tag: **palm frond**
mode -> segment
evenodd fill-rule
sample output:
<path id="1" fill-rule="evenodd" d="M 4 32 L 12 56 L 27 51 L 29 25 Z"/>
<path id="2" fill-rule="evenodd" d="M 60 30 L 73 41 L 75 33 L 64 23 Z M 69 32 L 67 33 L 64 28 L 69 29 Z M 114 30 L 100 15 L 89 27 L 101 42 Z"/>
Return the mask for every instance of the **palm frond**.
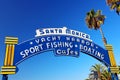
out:
<path id="1" fill-rule="evenodd" d="M 112 2 L 112 0 L 106 0 L 106 1 L 109 6 Z"/>
<path id="2" fill-rule="evenodd" d="M 117 6 L 117 4 L 115 3 L 113 3 L 110 8 L 112 10 L 116 8 Z"/>
<path id="3" fill-rule="evenodd" d="M 101 10 L 97 10 L 97 12 L 94 11 L 94 9 L 90 10 L 86 15 L 86 16 L 85 20 L 88 27 L 88 28 L 97 30 L 98 29 L 100 28 L 101 24 L 104 24 L 105 17 L 106 16 L 102 15 Z"/>
<path id="4" fill-rule="evenodd" d="M 120 6 L 119 8 L 120 4 L 120 0 L 106 0 L 106 1 L 108 5 L 108 7 L 109 5 L 111 10 L 115 10 L 118 15 L 119 15 L 120 11 Z"/>
<path id="5" fill-rule="evenodd" d="M 102 77 L 107 80 L 111 80 L 111 76 L 110 72 L 109 72 L 106 70 L 102 72 Z"/>

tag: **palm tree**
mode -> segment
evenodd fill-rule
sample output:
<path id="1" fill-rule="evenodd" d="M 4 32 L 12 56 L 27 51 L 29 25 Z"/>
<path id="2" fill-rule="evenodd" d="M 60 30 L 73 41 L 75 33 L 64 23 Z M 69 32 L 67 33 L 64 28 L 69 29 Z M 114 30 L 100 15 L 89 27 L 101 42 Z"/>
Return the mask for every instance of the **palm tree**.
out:
<path id="1" fill-rule="evenodd" d="M 116 12 L 119 16 L 120 10 L 120 0 L 106 0 L 108 7 L 109 5 L 112 11 L 113 9 L 117 11 Z"/>
<path id="2" fill-rule="evenodd" d="M 87 79 L 84 80 L 91 80 L 87 78 Z"/>
<path id="3" fill-rule="evenodd" d="M 90 70 L 92 72 L 89 74 L 89 78 L 85 79 L 86 80 L 112 80 L 111 75 L 110 71 L 109 73 L 106 67 L 100 64 L 95 64 L 94 66 L 93 64 Z"/>
<path id="4" fill-rule="evenodd" d="M 105 38 L 102 30 L 101 25 L 104 24 L 105 16 L 103 15 L 102 14 L 101 10 L 99 10 L 96 12 L 92 9 L 91 11 L 87 13 L 85 20 L 88 27 L 88 28 L 98 30 L 99 29 L 102 36 L 103 42 L 105 46 L 107 43 L 106 38 Z"/>
<path id="5" fill-rule="evenodd" d="M 112 80 L 111 77 L 111 73 L 106 70 L 102 72 L 102 77 L 106 80 Z"/>
<path id="6" fill-rule="evenodd" d="M 101 80 L 102 73 L 105 69 L 105 67 L 100 64 L 96 64 L 92 66 L 90 70 L 91 70 L 92 73 L 93 71 L 97 73 L 98 79 L 99 80 Z"/>

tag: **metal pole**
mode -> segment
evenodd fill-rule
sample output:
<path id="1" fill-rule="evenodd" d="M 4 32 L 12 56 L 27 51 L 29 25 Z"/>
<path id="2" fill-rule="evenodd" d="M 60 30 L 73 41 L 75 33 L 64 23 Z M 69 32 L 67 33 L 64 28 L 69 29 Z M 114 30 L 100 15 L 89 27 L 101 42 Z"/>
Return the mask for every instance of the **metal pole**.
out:
<path id="1" fill-rule="evenodd" d="M 116 80 L 119 80 L 118 75 L 115 73 Z"/>
<path id="2" fill-rule="evenodd" d="M 2 79 L 3 80 L 8 80 L 8 75 L 7 74 L 3 74 Z"/>
<path id="3" fill-rule="evenodd" d="M 115 77 L 113 73 L 111 73 L 111 76 L 112 80 L 116 80 L 115 79 L 114 77 Z"/>

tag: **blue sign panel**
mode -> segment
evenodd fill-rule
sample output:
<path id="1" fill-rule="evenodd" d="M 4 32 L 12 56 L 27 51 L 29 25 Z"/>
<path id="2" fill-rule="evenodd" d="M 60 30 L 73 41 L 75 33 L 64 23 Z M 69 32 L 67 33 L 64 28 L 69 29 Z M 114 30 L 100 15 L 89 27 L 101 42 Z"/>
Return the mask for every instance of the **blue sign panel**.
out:
<path id="1" fill-rule="evenodd" d="M 90 40 L 85 39 L 80 37 L 68 35 L 64 35 L 59 34 L 55 35 L 43 35 L 27 41 L 16 45 L 15 50 L 14 65 L 17 65 L 26 59 L 34 55 L 47 51 L 51 50 L 54 51 L 55 55 L 58 56 L 68 56 L 79 57 L 80 53 L 78 52 L 82 52 L 87 54 L 93 57 L 102 62 L 106 65 L 109 66 L 110 64 L 108 53 L 108 51 L 102 48 L 94 43 Z"/>

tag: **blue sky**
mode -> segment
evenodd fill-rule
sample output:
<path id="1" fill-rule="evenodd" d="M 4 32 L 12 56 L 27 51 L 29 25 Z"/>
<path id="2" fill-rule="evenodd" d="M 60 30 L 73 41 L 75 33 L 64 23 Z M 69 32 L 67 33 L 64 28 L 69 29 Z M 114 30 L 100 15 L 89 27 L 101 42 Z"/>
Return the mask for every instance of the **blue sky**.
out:
<path id="1" fill-rule="evenodd" d="M 52 27 L 61 27 L 66 26 L 67 28 L 84 32 L 90 35 L 92 40 L 96 43 L 102 47 L 104 47 L 101 37 L 100 32 L 98 31 L 88 29 L 85 23 L 85 16 L 88 11 L 94 8 L 96 10 L 100 9 L 102 12 L 106 17 L 105 24 L 101 26 L 103 30 L 108 42 L 108 44 L 112 44 L 114 48 L 114 51 L 117 64 L 120 65 L 120 58 L 119 60 L 120 54 L 120 36 L 119 38 L 120 30 L 119 32 L 120 26 L 119 28 L 120 21 L 120 17 L 114 12 L 116 11 L 111 11 L 107 5 L 106 4 L 105 0 L 54 0 L 0 0 L 0 52 L 0 66 L 4 65 L 3 64 L 4 57 L 5 51 L 5 47 L 4 40 L 6 36 L 14 36 L 19 38 L 19 43 L 26 40 L 33 38 L 34 38 L 35 34 L 35 30 L 39 28 Z M 83 80 L 88 77 L 90 67 L 96 63 L 100 63 L 95 59 L 83 53 L 80 53 L 80 57 L 78 58 L 62 56 L 63 57 L 55 57 L 53 52 L 47 52 L 40 54 L 26 60 L 20 64 L 18 66 L 19 70 L 17 74 L 13 75 L 9 75 L 9 80 Z M 0 78 L 2 77 L 0 74 Z"/>

